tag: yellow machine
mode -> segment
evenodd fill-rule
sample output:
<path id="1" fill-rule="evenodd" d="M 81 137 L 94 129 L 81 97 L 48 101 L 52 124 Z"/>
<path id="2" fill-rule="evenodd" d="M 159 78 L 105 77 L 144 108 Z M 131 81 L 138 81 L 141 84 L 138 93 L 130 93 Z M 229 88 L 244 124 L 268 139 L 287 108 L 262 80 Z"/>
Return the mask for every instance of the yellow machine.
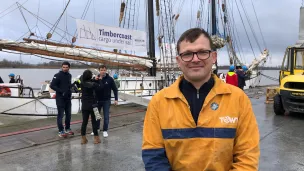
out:
<path id="1" fill-rule="evenodd" d="M 288 47 L 285 54 L 280 72 L 280 85 L 277 89 L 277 93 L 274 97 L 274 106 L 273 104 L 275 114 L 280 115 L 284 114 L 285 112 L 289 113 L 294 112 L 304 113 L 304 47 L 298 47 L 292 46 L 294 47 Z"/>

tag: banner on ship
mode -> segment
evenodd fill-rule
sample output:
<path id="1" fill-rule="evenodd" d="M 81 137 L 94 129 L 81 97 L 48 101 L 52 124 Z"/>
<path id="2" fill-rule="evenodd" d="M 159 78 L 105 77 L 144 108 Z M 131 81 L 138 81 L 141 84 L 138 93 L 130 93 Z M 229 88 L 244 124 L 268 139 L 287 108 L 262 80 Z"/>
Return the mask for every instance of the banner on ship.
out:
<path id="1" fill-rule="evenodd" d="M 146 52 L 147 51 L 146 44 L 146 32 L 142 31 L 126 29 L 115 27 L 111 27 L 90 22 L 84 20 L 76 19 L 77 30 L 78 34 L 77 39 L 78 37 L 78 43 L 83 44 L 94 46 L 104 46 L 116 49 L 127 50 Z"/>

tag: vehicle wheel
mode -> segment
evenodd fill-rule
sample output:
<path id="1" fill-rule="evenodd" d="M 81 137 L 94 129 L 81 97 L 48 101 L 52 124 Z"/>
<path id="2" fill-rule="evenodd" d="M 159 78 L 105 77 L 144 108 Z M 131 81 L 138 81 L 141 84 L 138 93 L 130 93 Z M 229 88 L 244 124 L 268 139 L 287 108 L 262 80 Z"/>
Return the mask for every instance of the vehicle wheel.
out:
<path id="1" fill-rule="evenodd" d="M 278 94 L 274 96 L 274 106 L 273 104 L 274 111 L 276 115 L 283 115 L 285 112 L 285 110 L 284 110 L 281 98 L 282 97 Z"/>

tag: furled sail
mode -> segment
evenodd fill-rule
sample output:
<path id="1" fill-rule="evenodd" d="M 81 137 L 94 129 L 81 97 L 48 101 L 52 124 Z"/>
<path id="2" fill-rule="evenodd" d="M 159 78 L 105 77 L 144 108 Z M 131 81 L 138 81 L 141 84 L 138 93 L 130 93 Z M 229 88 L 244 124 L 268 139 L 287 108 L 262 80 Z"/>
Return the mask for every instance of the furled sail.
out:
<path id="1" fill-rule="evenodd" d="M 80 60 L 94 62 L 119 63 L 120 66 L 128 66 L 136 68 L 137 67 L 145 68 L 149 68 L 153 66 L 152 61 L 145 57 L 141 57 L 132 55 L 122 54 L 104 51 L 93 49 L 77 47 L 65 47 L 45 44 L 37 43 L 33 41 L 29 42 L 19 42 L 7 40 L 0 39 L 0 49 L 4 49 L 21 52 L 35 54 L 58 57 L 69 59 Z"/>

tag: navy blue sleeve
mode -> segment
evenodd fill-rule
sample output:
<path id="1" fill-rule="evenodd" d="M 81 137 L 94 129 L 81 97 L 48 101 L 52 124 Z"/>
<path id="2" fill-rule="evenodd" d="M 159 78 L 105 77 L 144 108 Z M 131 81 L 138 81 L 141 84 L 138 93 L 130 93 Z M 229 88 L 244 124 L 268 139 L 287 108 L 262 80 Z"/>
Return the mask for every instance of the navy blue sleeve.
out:
<path id="1" fill-rule="evenodd" d="M 245 74 L 241 71 L 238 71 L 237 74 L 239 77 L 244 78 L 245 78 Z"/>
<path id="2" fill-rule="evenodd" d="M 59 88 L 60 81 L 59 74 L 55 74 L 51 82 L 50 88 L 57 92 L 62 93 L 64 92 Z"/>
<path id="3" fill-rule="evenodd" d="M 171 169 L 171 167 L 167 157 L 166 158 L 166 153 L 164 148 L 160 148 L 162 149 L 148 149 L 142 150 L 142 156 L 146 171 L 170 171 Z"/>
<path id="4" fill-rule="evenodd" d="M 113 78 L 111 78 L 111 89 L 113 90 L 115 99 L 117 102 L 118 98 L 118 90 L 115 83 Z"/>
<path id="5" fill-rule="evenodd" d="M 1 77 L 0 78 L 0 83 L 4 83 Z"/>

